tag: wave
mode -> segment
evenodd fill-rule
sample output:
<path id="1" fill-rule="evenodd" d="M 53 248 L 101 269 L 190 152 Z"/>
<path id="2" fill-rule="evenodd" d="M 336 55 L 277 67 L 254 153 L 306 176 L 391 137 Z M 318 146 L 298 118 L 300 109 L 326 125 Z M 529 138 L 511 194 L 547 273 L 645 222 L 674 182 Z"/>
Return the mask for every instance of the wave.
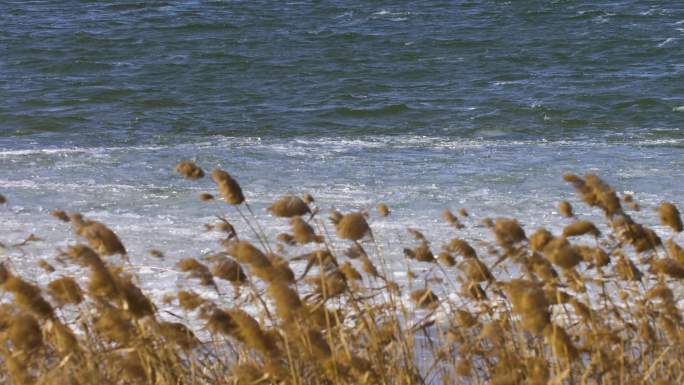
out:
<path id="1" fill-rule="evenodd" d="M 660 48 L 664 47 L 670 43 L 677 40 L 676 38 L 670 37 L 661 42 L 662 43 L 657 44 L 657 47 Z"/>
<path id="2" fill-rule="evenodd" d="M 455 39 L 430 39 L 427 43 L 433 42 L 438 46 L 453 48 L 473 48 L 489 46 L 494 46 L 498 43 L 496 40 L 488 39 L 465 39 L 457 38 Z"/>
<path id="3" fill-rule="evenodd" d="M 239 31 L 240 27 L 230 23 L 223 21 L 222 22 L 206 23 L 189 23 L 161 28 L 168 30 L 184 32 L 190 32 L 213 31 L 223 31 L 228 30 Z"/>
<path id="4" fill-rule="evenodd" d="M 362 108 L 340 107 L 335 108 L 330 112 L 325 115 L 337 115 L 351 117 L 360 117 L 364 118 L 382 116 L 402 113 L 412 110 L 409 106 L 403 103 L 393 104 L 372 108 Z"/>
<path id="5" fill-rule="evenodd" d="M 84 154 L 102 154 L 110 152 L 135 150 L 142 151 L 155 151 L 170 148 L 166 146 L 115 146 L 113 147 L 75 147 L 53 148 L 16 149 L 12 150 L 0 150 L 0 158 L 29 156 L 44 155 Z"/>
<path id="6" fill-rule="evenodd" d="M 650 146 L 684 146 L 684 138 L 679 131 L 653 129 L 648 137 L 637 137 L 633 135 L 610 135 L 600 138 L 550 139 L 519 139 L 501 138 L 503 131 L 490 130 L 478 131 L 479 137 L 471 138 L 423 135 L 372 135 L 356 137 L 325 136 L 313 137 L 267 138 L 256 136 L 237 136 L 213 135 L 201 137 L 185 138 L 180 142 L 163 145 L 157 144 L 133 146 L 108 146 L 16 149 L 0 149 L 0 158 L 9 158 L 32 157 L 43 155 L 50 156 L 59 156 L 71 154 L 98 155 L 125 152 L 170 152 L 179 156 L 183 155 L 188 156 L 197 155 L 207 152 L 249 148 L 255 150 L 259 149 L 277 152 L 299 153 L 316 150 L 333 152 L 354 149 L 406 149 L 415 148 L 458 149 L 492 147 L 510 148 L 515 147 L 579 147 Z M 684 106 L 680 106 L 681 111 L 684 111 Z"/>

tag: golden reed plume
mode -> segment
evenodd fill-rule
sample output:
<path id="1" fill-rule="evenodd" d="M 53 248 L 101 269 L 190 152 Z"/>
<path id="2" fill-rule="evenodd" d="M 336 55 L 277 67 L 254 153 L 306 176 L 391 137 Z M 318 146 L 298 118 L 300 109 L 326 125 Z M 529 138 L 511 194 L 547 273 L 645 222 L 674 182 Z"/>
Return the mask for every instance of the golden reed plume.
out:
<path id="1" fill-rule="evenodd" d="M 565 201 L 547 210 L 560 212 L 559 223 L 532 229 L 514 217 L 483 218 L 460 207 L 456 215 L 447 208 L 435 222 L 449 230 L 447 237 L 411 227 L 396 233 L 397 244 L 382 243 L 383 233 L 373 231 L 376 224 L 391 225 L 389 205 L 345 213 L 331 210 L 321 219 L 322 206 L 309 194 L 281 196 L 268 207 L 266 220 L 254 215 L 236 178 L 218 168 L 211 173 L 217 191 L 202 193 L 198 199 L 210 203 L 218 193 L 229 205 L 216 205 L 219 222 L 206 223 L 207 235 L 216 238 L 216 244 L 197 238 L 207 253 L 176 257 L 163 251 L 163 245 L 147 245 L 150 258 L 138 259 L 161 264 L 147 268 L 174 276 L 166 287 L 152 284 L 148 275 L 138 276 L 122 239 L 108 226 L 75 213 L 53 210 L 50 215 L 72 227 L 77 239 L 69 239 L 52 258 L 43 253 L 30 265 L 42 275 L 38 283 L 30 271 L 17 271 L 10 257 L 0 263 L 0 382 L 10 384 L 129 384 L 184 385 L 245 384 L 311 385 L 518 384 L 530 385 L 571 384 L 679 384 L 684 377 L 684 324 L 681 283 L 684 278 L 684 251 L 677 236 L 683 230 L 679 209 L 667 201 L 640 213 L 653 215 L 648 224 L 639 222 L 626 211 L 641 209 L 632 195 L 619 195 L 598 175 L 564 175 L 588 210 Z M 178 163 L 176 171 L 189 180 L 202 184 L 203 169 L 189 160 Z M 2 246 L 7 254 L 30 258 L 28 245 L 41 240 L 31 233 L 22 243 Z M 245 221 L 228 221 L 234 212 Z M 260 224 L 262 220 L 274 221 L 273 228 Z"/>

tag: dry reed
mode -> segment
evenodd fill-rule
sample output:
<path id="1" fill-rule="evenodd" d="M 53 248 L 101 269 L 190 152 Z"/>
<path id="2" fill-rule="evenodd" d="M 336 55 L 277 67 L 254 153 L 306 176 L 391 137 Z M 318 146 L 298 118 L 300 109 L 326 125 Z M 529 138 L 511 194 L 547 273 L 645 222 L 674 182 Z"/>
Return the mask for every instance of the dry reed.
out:
<path id="1" fill-rule="evenodd" d="M 386 258 L 399 259 L 394 255 L 383 255 L 371 229 L 370 216 L 362 212 L 329 214 L 336 231 L 330 236 L 310 195 L 281 197 L 267 209 L 274 217 L 288 217 L 291 230 L 270 241 L 253 216 L 248 226 L 259 237 L 257 244 L 237 236 L 239 229 L 224 219 L 210 227 L 222 237 L 215 251 L 199 258 L 186 257 L 176 262 L 183 288 L 169 293 L 160 302 L 146 294 L 126 260 L 111 261 L 103 256 L 127 253 L 122 241 L 107 225 L 55 209 L 52 216 L 71 225 L 82 243 L 72 243 L 53 260 L 39 260 L 37 264 L 49 274 L 59 275 L 43 286 L 14 271 L 8 262 L 0 263 L 0 286 L 5 294 L 0 301 L 0 382 L 11 384 L 133 384 L 181 385 L 228 384 L 527 384 L 678 384 L 684 380 L 684 324 L 681 307 L 684 251 L 673 236 L 683 230 L 678 208 L 667 201 L 654 209 L 668 230 L 659 234 L 626 213 L 613 189 L 595 175 L 563 177 L 575 188 L 581 200 L 604 214 L 604 223 L 588 221 L 565 200 L 557 207 L 563 216 L 574 219 L 557 235 L 543 228 L 527 233 L 523 223 L 511 218 L 473 219 L 464 208 L 457 211 L 463 221 L 447 209 L 442 213 L 455 235 L 439 243 L 430 243 L 430 235 L 412 228 L 407 229 L 412 244 L 404 248 L 407 282 L 394 282 Z M 232 206 L 246 202 L 241 188 L 229 173 L 217 169 L 211 174 L 219 193 Z M 482 239 L 470 239 L 462 229 L 480 220 L 492 234 Z M 194 180 L 204 175 L 200 167 L 186 160 L 175 169 L 185 177 Z M 391 212 L 385 204 L 377 205 L 378 214 L 384 218 Z M 149 254 L 163 262 L 163 252 L 153 248 Z M 622 196 L 627 207 L 635 203 L 631 196 Z M 205 192 L 199 199 L 212 200 L 214 195 Z"/>

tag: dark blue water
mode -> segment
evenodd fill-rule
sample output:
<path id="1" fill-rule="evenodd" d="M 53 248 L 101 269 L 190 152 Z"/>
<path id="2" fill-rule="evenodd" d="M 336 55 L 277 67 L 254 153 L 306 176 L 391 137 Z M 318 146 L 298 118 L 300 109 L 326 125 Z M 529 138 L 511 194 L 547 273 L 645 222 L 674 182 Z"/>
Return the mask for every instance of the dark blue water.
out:
<path id="1" fill-rule="evenodd" d="M 684 4 L 680 1 L 358 1 L 279 2 L 275 1 L 119 1 L 0 1 L 0 191 L 10 199 L 10 205 L 0 209 L 0 241 L 20 240 L 30 231 L 53 241 L 43 252 L 70 239 L 69 231 L 46 215 L 53 207 L 81 211 L 114 227 L 137 259 L 143 262 L 146 248 L 155 247 L 168 252 L 172 260 L 209 250 L 216 236 L 200 230 L 218 209 L 195 200 L 197 193 L 214 190 L 210 181 L 186 182 L 173 174 L 173 165 L 181 159 L 194 157 L 207 169 L 220 166 L 235 174 L 266 226 L 286 227 L 266 215 L 262 209 L 279 194 L 311 192 L 324 208 L 364 209 L 384 200 L 393 210 L 393 222 L 373 218 L 373 226 L 397 247 L 406 239 L 403 229 L 410 224 L 437 238 L 451 236 L 451 229 L 440 221 L 441 208 L 469 207 L 473 226 L 484 216 L 515 215 L 530 231 L 541 224 L 556 229 L 563 225 L 555 211 L 557 201 L 575 197 L 560 177 L 566 171 L 600 173 L 620 191 L 632 190 L 643 205 L 641 220 L 654 221 L 653 207 L 663 198 L 684 204 Z"/>
<path id="2" fill-rule="evenodd" d="M 577 138 L 631 134 L 644 135 L 656 128 L 678 138 L 684 115 L 676 109 L 684 105 L 684 2 L 671 0 L 645 1 L 467 1 L 371 2 L 343 1 L 287 2 L 259 1 L 106 2 L 102 1 L 4 1 L 0 5 L 0 135 L 5 137 L 49 135 L 45 142 L 68 140 L 76 144 L 125 143 L 184 135 L 277 136 L 349 136 L 373 134 L 414 134 L 474 138 L 492 135 L 526 139 Z"/>

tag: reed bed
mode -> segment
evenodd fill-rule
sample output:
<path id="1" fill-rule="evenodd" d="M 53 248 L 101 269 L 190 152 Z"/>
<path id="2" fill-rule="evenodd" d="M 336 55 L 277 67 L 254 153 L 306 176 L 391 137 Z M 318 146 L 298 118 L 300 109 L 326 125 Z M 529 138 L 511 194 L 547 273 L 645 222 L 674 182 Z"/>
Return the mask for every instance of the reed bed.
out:
<path id="1" fill-rule="evenodd" d="M 175 270 L 186 278 L 189 287 L 156 299 L 145 293 L 120 239 L 106 224 L 55 209 L 53 216 L 73 230 L 79 240 L 57 252 L 55 258 L 37 261 L 40 267 L 60 277 L 48 282 L 31 282 L 7 260 L 0 265 L 0 382 L 11 384 L 294 384 L 684 384 L 684 325 L 679 304 L 684 268 L 684 250 L 672 237 L 683 229 L 679 211 L 673 203 L 663 202 L 657 210 L 658 219 L 671 230 L 659 233 L 633 219 L 628 212 L 641 209 L 630 195 L 620 196 L 597 175 L 564 175 L 591 212 L 600 211 L 605 221 L 595 225 L 567 202 L 560 202 L 559 211 L 568 224 L 559 235 L 542 228 L 531 230 L 512 218 L 475 218 L 464 209 L 444 212 L 443 218 L 453 229 L 452 239 L 435 240 L 413 227 L 406 230 L 414 240 L 401 255 L 384 255 L 369 223 L 370 216 L 391 220 L 391 208 L 379 202 L 375 212 L 324 212 L 311 195 L 279 197 L 267 211 L 292 229 L 268 239 L 236 177 L 223 170 L 210 172 L 217 191 L 200 194 L 202 202 L 218 201 L 218 222 L 206 226 L 223 234 L 215 253 L 178 260 Z M 192 181 L 205 177 L 205 172 L 191 161 L 178 163 L 175 171 Z M 389 270 L 387 260 L 407 259 L 406 281 L 397 282 Z M 492 234 L 489 239 L 465 239 L 465 227 L 483 223 Z M 40 239 L 32 235 L 22 243 L 5 248 L 20 248 Z M 150 255 L 163 259 L 163 251 L 151 250 Z"/>

